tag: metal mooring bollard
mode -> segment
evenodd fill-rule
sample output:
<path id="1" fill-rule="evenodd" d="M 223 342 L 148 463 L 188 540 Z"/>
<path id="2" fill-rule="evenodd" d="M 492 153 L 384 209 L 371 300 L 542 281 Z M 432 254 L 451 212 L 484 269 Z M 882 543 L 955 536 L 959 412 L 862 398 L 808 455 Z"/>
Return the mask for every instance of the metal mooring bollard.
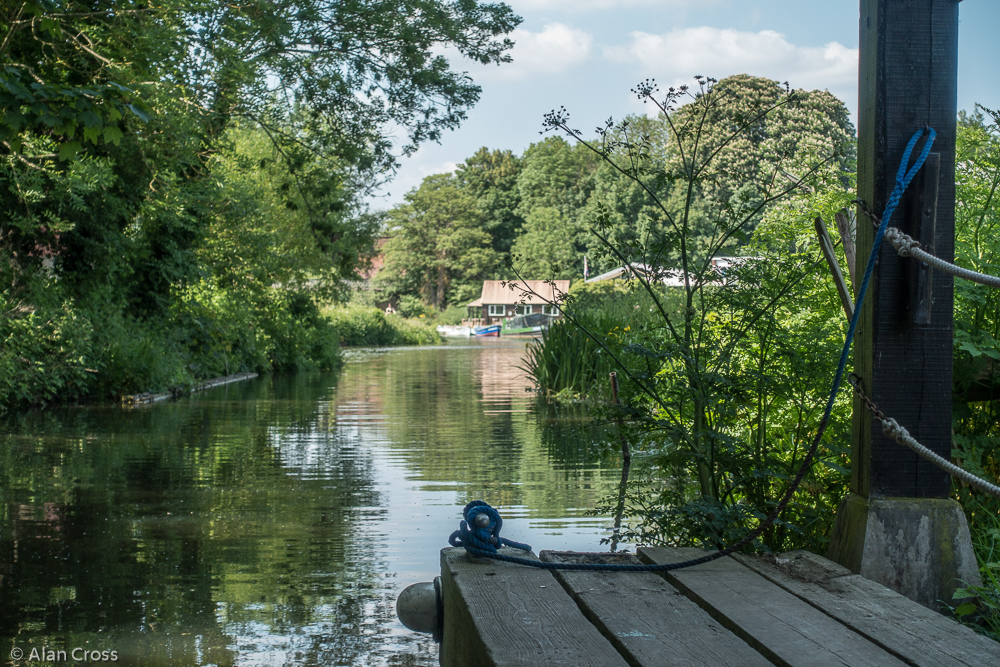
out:
<path id="1" fill-rule="evenodd" d="M 397 599 L 396 608 L 397 616 L 404 626 L 416 632 L 431 633 L 435 642 L 441 643 L 443 624 L 443 599 L 441 589 L 441 578 L 436 576 L 433 582 L 421 582 L 413 584 L 404 589 Z"/>

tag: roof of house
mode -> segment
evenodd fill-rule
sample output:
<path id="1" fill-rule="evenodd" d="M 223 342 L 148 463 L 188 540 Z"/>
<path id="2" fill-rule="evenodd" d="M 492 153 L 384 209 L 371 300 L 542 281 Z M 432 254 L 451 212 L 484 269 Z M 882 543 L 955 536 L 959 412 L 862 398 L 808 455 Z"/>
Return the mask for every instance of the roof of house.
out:
<path id="1" fill-rule="evenodd" d="M 541 280 L 511 281 L 488 280 L 483 282 L 482 294 L 479 298 L 466 305 L 470 307 L 479 307 L 490 304 L 519 304 L 542 305 L 557 301 L 569 291 L 570 280 L 545 281 Z"/>
<path id="2" fill-rule="evenodd" d="M 588 279 L 585 282 L 589 283 L 618 278 L 627 272 L 630 274 L 634 272 L 638 272 L 644 275 L 648 275 L 651 271 L 647 265 L 639 263 L 631 263 L 628 267 L 622 266 Z"/>
<path id="3" fill-rule="evenodd" d="M 681 287 L 685 286 L 683 270 L 677 269 L 654 269 L 645 264 L 637 263 L 632 263 L 628 267 L 622 266 L 596 276 L 584 281 L 589 283 L 620 278 L 628 279 L 637 273 L 652 281 L 657 281 L 668 287 Z"/>

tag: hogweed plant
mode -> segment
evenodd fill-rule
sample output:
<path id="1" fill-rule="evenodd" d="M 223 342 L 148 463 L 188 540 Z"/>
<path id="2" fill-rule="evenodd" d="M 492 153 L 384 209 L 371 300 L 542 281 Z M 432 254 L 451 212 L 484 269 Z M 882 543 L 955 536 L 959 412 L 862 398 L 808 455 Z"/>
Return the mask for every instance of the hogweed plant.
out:
<path id="1" fill-rule="evenodd" d="M 635 523 L 627 537 L 649 543 L 719 545 L 736 540 L 771 511 L 801 461 L 817 422 L 846 326 L 811 232 L 814 215 L 831 216 L 849 201 L 854 152 L 853 131 L 845 106 L 828 93 L 795 91 L 771 81 L 742 75 L 719 80 L 698 76 L 695 87 L 669 88 L 664 95 L 651 79 L 632 89 L 639 99 L 655 108 L 656 115 L 602 123 L 592 141 L 570 125 L 570 113 L 563 107 L 544 116 L 544 131 L 562 132 L 598 155 L 624 197 L 599 199 L 592 233 L 599 243 L 594 265 L 635 267 L 628 274 L 628 287 L 643 295 L 654 318 L 624 323 L 614 338 L 587 328 L 571 300 L 563 306 L 565 314 L 613 363 L 623 380 L 623 413 L 644 474 L 629 486 L 630 511 Z M 791 503 L 757 546 L 778 549 L 802 546 L 822 549 L 836 504 L 846 485 L 846 452 L 840 445 L 825 446 Z M 826 443 L 847 443 L 847 396 L 839 401 Z M 644 202 L 623 216 L 626 197 Z"/>

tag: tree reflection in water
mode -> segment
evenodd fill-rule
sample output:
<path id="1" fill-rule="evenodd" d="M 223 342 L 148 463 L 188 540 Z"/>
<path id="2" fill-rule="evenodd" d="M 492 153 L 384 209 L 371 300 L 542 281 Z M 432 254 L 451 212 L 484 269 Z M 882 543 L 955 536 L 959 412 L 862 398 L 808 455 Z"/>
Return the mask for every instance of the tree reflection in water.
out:
<path id="1" fill-rule="evenodd" d="M 538 414 L 518 365 L 524 342 L 472 341 L 458 345 L 381 351 L 348 363 L 341 373 L 262 378 L 173 402 L 128 410 L 113 406 L 90 406 L 18 414 L 8 418 L 0 444 L 0 640 L 5 656 L 13 647 L 67 650 L 77 646 L 118 651 L 120 665 L 259 665 L 438 664 L 431 638 L 407 632 L 395 620 L 394 599 L 406 584 L 435 575 L 438 551 L 466 501 L 480 496 L 518 519 L 523 538 L 544 535 L 545 547 L 566 548 L 559 540 L 585 539 L 596 549 L 602 521 L 579 518 L 614 482 L 618 471 L 579 449 L 587 440 Z"/>

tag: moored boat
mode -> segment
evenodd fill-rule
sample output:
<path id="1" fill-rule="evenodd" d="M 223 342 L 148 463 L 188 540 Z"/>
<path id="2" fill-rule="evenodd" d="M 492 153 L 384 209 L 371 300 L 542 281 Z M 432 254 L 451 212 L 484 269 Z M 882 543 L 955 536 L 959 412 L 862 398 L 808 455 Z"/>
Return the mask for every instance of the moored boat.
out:
<path id="1" fill-rule="evenodd" d="M 543 331 L 547 329 L 557 317 L 546 314 L 537 313 L 514 317 L 505 321 L 501 332 L 502 336 L 523 336 L 540 337 Z"/>
<path id="2" fill-rule="evenodd" d="M 437 332 L 443 336 L 448 337 L 468 337 L 473 335 L 473 329 L 467 326 L 447 325 L 440 325 L 436 327 Z"/>
<path id="3" fill-rule="evenodd" d="M 475 336 L 480 337 L 490 336 L 499 337 L 501 329 L 501 325 L 497 324 L 483 327 L 478 327 L 473 330 Z"/>

